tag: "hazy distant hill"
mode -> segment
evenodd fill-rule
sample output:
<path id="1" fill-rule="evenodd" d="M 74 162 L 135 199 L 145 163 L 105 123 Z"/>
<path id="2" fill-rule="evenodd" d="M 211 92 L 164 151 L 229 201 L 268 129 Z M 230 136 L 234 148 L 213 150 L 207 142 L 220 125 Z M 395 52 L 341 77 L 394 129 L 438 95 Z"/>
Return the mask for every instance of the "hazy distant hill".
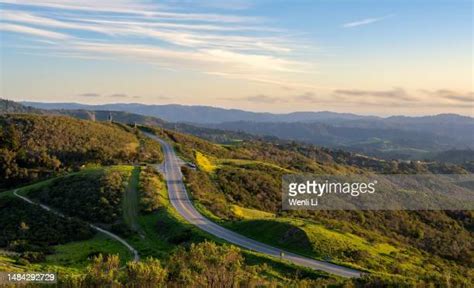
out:
<path id="1" fill-rule="evenodd" d="M 308 143 L 335 148 L 341 148 L 366 154 L 391 159 L 421 159 L 433 157 L 433 153 L 447 150 L 474 149 L 474 118 L 452 114 L 443 114 L 432 116 L 415 117 L 395 116 L 386 118 L 370 116 L 361 116 L 353 114 L 328 112 L 298 112 L 286 114 L 258 113 L 240 110 L 200 106 L 166 105 L 123 104 L 87 105 L 72 103 L 40 103 L 26 102 L 25 104 L 44 109 L 116 110 L 134 114 L 123 114 L 114 111 L 114 120 L 122 122 L 127 119 L 136 119 L 132 122 L 154 125 L 152 118 L 148 119 L 151 123 L 143 123 L 144 119 L 135 114 L 147 115 L 173 122 L 185 122 L 200 125 L 201 129 L 186 124 L 156 123 L 171 128 L 169 124 L 183 132 L 197 134 L 208 139 L 211 133 L 213 138 L 218 130 L 211 132 L 203 127 L 237 132 L 242 136 L 248 133 L 260 136 L 271 136 L 289 140 L 303 141 Z M 82 119 L 88 112 L 66 112 Z M 220 131 L 220 135 L 217 139 L 227 141 L 229 133 Z M 103 118 L 107 115 L 102 113 Z"/>
<path id="2" fill-rule="evenodd" d="M 219 143 L 229 143 L 242 140 L 261 138 L 247 133 L 228 131 L 223 130 L 197 126 L 184 123 L 178 123 L 168 122 L 157 117 L 148 116 L 120 111 L 95 110 L 73 109 L 60 109 L 50 110 L 30 107 L 16 102 L 0 99 L 0 113 L 25 113 L 42 114 L 65 115 L 85 120 L 108 121 L 110 115 L 113 121 L 126 124 L 134 124 L 153 126 L 157 126 L 190 134 Z M 267 139 L 275 140 L 274 137 L 264 137 Z"/>
<path id="3" fill-rule="evenodd" d="M 38 109 L 32 107 L 26 106 L 16 102 L 8 100 L 2 99 L 0 97 L 0 113 L 40 113 L 41 111 L 42 110 Z"/>
<path id="4" fill-rule="evenodd" d="M 133 103 L 127 104 L 86 105 L 75 103 L 54 103 L 22 102 L 26 105 L 42 109 L 74 109 L 97 110 L 105 110 L 124 111 L 144 115 L 158 117 L 167 121 L 174 122 L 213 123 L 236 121 L 275 122 L 293 122 L 322 121 L 331 120 L 335 121 L 344 120 L 369 119 L 375 119 L 378 117 L 368 116 L 361 116 L 347 113 L 321 112 L 297 112 L 285 114 L 260 113 L 234 109 L 227 109 L 205 106 L 165 105 L 149 105 Z"/>

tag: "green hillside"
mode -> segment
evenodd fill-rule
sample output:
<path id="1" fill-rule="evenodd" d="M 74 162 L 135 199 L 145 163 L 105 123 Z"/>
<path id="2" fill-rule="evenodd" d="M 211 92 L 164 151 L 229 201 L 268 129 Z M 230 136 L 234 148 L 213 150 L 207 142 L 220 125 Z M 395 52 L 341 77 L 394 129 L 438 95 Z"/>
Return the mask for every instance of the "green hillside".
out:
<path id="1" fill-rule="evenodd" d="M 136 130 L 117 124 L 79 120 L 68 117 L 62 116 L 19 114 L 2 114 L 0 118 L 0 189 L 40 179 L 73 169 L 77 169 L 84 165 L 98 164 L 107 165 L 122 163 L 133 163 L 139 161 L 159 162 L 163 158 L 158 144 L 140 135 Z"/>
<path id="2" fill-rule="evenodd" d="M 268 259 L 258 254 L 245 252 L 233 246 L 222 245 L 221 241 L 201 231 L 184 221 L 170 205 L 162 176 L 151 167 L 113 166 L 101 168 L 86 169 L 79 172 L 45 181 L 19 189 L 18 193 L 50 206 L 72 218 L 61 218 L 17 198 L 10 192 L 1 193 L 0 202 L 9 208 L 0 210 L 9 238 L 0 240 L 0 271 L 42 271 L 46 269 L 60 273 L 60 284 L 77 286 L 104 285 L 104 265 L 115 271 L 111 276 L 118 285 L 125 280 L 129 283 L 147 283 L 146 278 L 154 284 L 165 283 L 179 287 L 191 285 L 197 281 L 205 282 L 214 280 L 202 275 L 204 266 L 209 276 L 216 273 L 227 273 L 254 285 L 302 285 L 308 287 L 319 284 L 342 285 L 345 281 L 305 269 L 301 270 L 294 266 Z M 84 224 L 84 220 L 98 225 L 123 237 L 138 250 L 143 260 L 138 263 L 128 262 L 131 258 L 130 252 L 118 242 L 102 234 L 93 232 Z M 160 277 L 150 279 L 144 276 L 145 268 L 160 271 Z M 137 212 L 129 223 L 126 218 L 128 207 Z M 130 188 L 135 189 L 135 194 L 127 196 Z M 130 223 L 136 223 L 138 227 L 132 227 Z M 138 201 L 130 201 L 134 196 Z M 49 225 L 48 230 L 41 229 Z M 217 241 L 218 245 L 214 243 L 208 240 Z"/>
<path id="3" fill-rule="evenodd" d="M 257 240 L 311 257 L 366 269 L 375 277 L 382 277 L 386 282 L 397 281 L 411 283 L 448 282 L 454 285 L 467 285 L 473 270 L 473 252 L 472 212 L 466 211 L 281 211 L 281 178 L 283 174 L 295 172 L 307 172 L 325 174 L 345 173 L 349 172 L 368 173 L 367 163 L 354 162 L 345 164 L 324 153 L 309 153 L 309 148 L 271 144 L 257 141 L 246 141 L 230 146 L 217 145 L 198 138 L 159 128 L 156 133 L 173 141 L 176 148 L 184 158 L 197 163 L 198 170 L 182 167 L 189 190 L 202 213 L 227 227 Z M 405 173 L 430 170 L 420 167 L 399 165 L 399 169 Z"/>
<path id="4" fill-rule="evenodd" d="M 384 172 L 389 173 L 430 173 L 434 168 L 467 173 L 458 166 L 434 166 L 423 163 L 386 162 L 378 159 L 294 143 L 266 141 L 251 139 L 224 144 L 213 143 L 197 137 L 162 128 L 132 127 L 114 123 L 79 120 L 63 116 L 12 114 L 0 115 L 1 143 L 2 186 L 18 189 L 18 193 L 52 207 L 69 218 L 62 218 L 20 200 L 11 190 L 0 193 L 0 223 L 6 232 L 0 239 L 0 270 L 40 271 L 46 267 L 61 272 L 64 285 L 102 286 L 113 282 L 123 286 L 127 277 L 140 284 L 145 267 L 153 267 L 153 281 L 181 287 L 201 281 L 206 284 L 215 273 L 227 273 L 250 287 L 310 287 L 330 285 L 335 287 L 368 286 L 427 286 L 442 283 L 452 287 L 469 287 L 472 281 L 474 250 L 471 211 L 282 211 L 281 206 L 281 180 L 283 175 L 293 173 L 335 174 Z M 260 254 L 237 249 L 187 223 L 170 204 L 163 176 L 155 168 L 163 159 L 160 145 L 142 134 L 141 130 L 152 132 L 171 142 L 182 158 L 196 164 L 197 169 L 183 167 L 186 185 L 198 210 L 221 225 L 252 238 L 303 255 L 367 271 L 369 275 L 357 280 L 346 280 L 265 257 Z M 133 255 L 120 242 L 91 230 L 86 223 L 93 223 L 121 237 L 137 250 L 142 260 L 138 263 L 129 262 Z M 115 273 L 104 275 L 104 267 L 111 267 Z M 39 229 L 49 223 L 48 229 Z"/>

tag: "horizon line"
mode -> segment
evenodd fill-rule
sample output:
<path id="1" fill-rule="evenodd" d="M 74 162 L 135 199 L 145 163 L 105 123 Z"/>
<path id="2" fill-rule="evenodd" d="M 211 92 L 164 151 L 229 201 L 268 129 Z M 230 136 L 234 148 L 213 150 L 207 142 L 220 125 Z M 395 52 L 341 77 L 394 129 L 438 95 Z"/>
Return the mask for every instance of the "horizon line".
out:
<path id="1" fill-rule="evenodd" d="M 100 104 L 91 104 L 75 102 L 59 102 L 37 101 L 30 101 L 26 100 L 20 101 L 16 101 L 4 98 L 0 98 L 9 101 L 20 103 L 22 104 L 27 103 L 59 104 L 72 104 L 90 106 L 115 105 L 133 105 L 156 106 L 172 106 L 197 107 L 203 107 L 226 110 L 235 110 L 252 113 L 268 114 L 279 115 L 285 115 L 297 113 L 330 113 L 351 115 L 369 117 L 380 118 L 403 117 L 411 117 L 415 118 L 420 117 L 430 117 L 444 115 L 453 115 L 471 118 L 474 118 L 474 115 L 468 115 L 451 112 L 432 114 L 409 115 L 403 114 L 375 115 L 373 114 L 359 114 L 348 112 L 340 112 L 328 110 L 298 110 L 290 112 L 276 112 L 248 110 L 239 108 L 228 108 L 219 106 L 192 104 L 167 103 L 165 104 L 150 104 L 135 102 L 128 102 L 126 103 L 116 102 Z M 109 111 L 121 111 L 119 110 L 106 110 Z M 77 109 L 69 109 L 72 110 L 79 110 Z M 67 108 L 62 110 L 68 110 Z"/>

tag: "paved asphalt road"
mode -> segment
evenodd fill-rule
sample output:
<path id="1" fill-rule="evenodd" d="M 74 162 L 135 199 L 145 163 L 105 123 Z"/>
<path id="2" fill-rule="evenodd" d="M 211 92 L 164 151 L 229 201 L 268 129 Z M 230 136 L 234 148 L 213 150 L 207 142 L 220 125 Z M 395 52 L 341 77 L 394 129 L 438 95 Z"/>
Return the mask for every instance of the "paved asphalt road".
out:
<path id="1" fill-rule="evenodd" d="M 360 271 L 326 262 L 314 260 L 261 243 L 224 228 L 206 218 L 197 211 L 189 198 L 184 185 L 180 168 L 182 161 L 176 155 L 173 149 L 168 143 L 156 136 L 148 133 L 146 135 L 159 142 L 162 146 L 164 152 L 165 162 L 163 168 L 168 189 L 170 201 L 174 208 L 188 221 L 203 230 L 217 237 L 239 246 L 275 257 L 279 258 L 282 252 L 284 259 L 298 265 L 308 267 L 316 270 L 320 270 L 343 277 L 361 277 Z"/>
<path id="2" fill-rule="evenodd" d="M 134 256 L 134 261 L 138 261 L 140 258 L 137 250 L 134 248 L 127 242 L 122 238 L 117 235 L 112 233 L 97 226 L 89 223 L 88 225 L 93 229 L 100 232 L 117 241 L 124 245 Z M 16 190 L 12 193 L 19 198 L 33 205 L 37 205 L 44 209 L 45 210 L 64 218 L 64 217 L 67 217 L 63 214 L 45 205 L 38 203 L 37 203 L 26 197 L 21 195 L 17 194 L 17 190 Z"/>

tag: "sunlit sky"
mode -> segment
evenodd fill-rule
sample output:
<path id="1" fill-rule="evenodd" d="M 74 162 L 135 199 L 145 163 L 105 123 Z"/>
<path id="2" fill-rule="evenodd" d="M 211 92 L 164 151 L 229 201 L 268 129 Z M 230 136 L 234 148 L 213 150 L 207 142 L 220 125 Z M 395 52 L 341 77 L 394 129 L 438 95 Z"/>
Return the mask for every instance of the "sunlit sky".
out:
<path id="1" fill-rule="evenodd" d="M 149 1 L 114 0 L 0 0 L 1 97 L 17 101 L 72 102 L 93 104 L 124 103 L 207 105 L 256 111 L 282 112 L 323 110 L 379 115 L 420 115 L 444 113 L 456 113 L 474 116 L 473 71 L 473 0 L 467 0 L 261 0 L 193 1 L 189 0 Z"/>

